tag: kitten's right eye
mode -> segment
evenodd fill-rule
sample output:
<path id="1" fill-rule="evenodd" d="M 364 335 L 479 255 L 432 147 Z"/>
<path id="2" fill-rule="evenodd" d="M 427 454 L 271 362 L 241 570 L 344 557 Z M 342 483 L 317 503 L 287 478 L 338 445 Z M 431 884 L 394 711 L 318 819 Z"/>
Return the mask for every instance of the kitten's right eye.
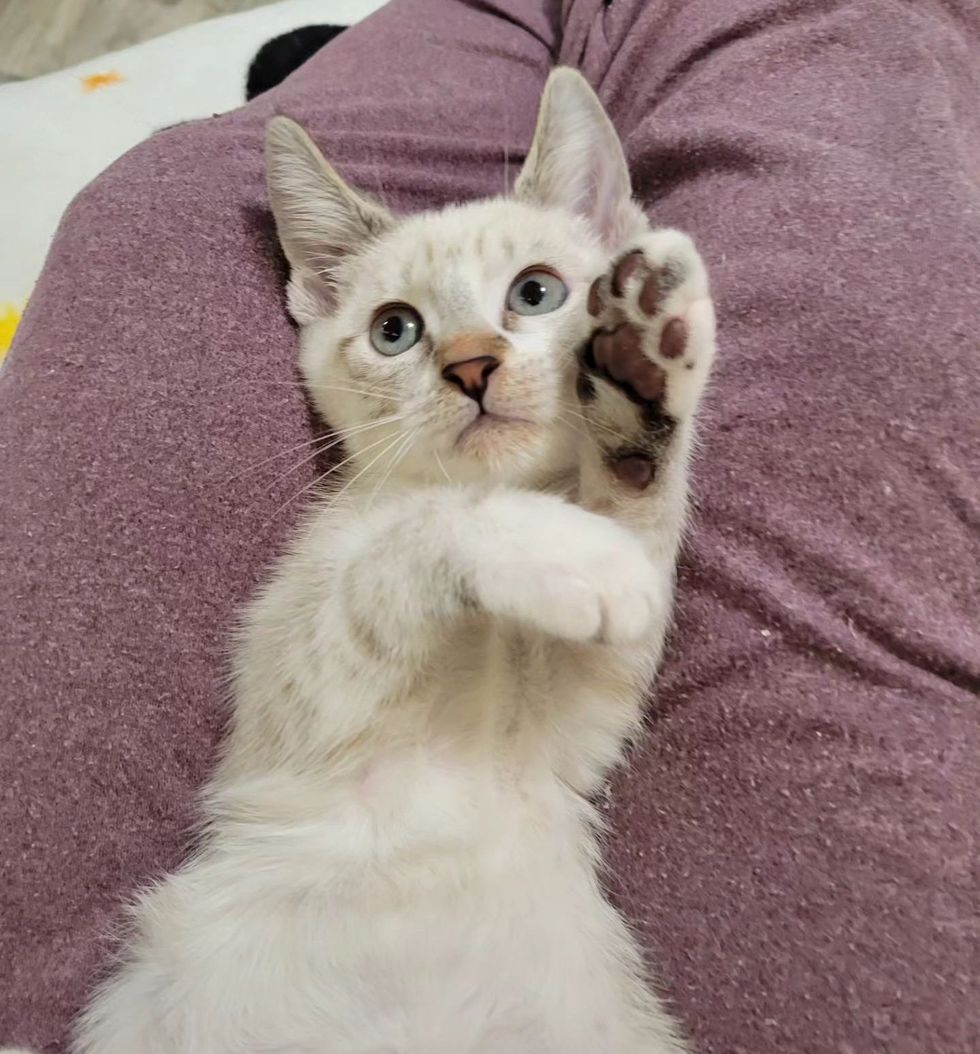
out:
<path id="1" fill-rule="evenodd" d="M 399 304 L 382 308 L 376 315 L 370 329 L 370 337 L 373 347 L 380 353 L 387 356 L 396 356 L 408 350 L 420 341 L 423 331 L 423 322 L 421 316 L 412 308 L 407 305 Z"/>

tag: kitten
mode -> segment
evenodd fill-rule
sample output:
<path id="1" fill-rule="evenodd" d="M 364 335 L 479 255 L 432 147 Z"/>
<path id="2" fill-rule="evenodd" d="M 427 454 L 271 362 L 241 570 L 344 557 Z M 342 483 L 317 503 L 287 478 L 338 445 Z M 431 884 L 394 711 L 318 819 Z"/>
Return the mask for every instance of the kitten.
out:
<path id="1" fill-rule="evenodd" d="M 318 409 L 346 437 L 347 477 L 341 494 L 316 506 L 291 552 L 249 611 L 236 664 L 236 706 L 222 760 L 205 794 L 207 829 L 194 859 L 140 898 L 123 963 L 79 1021 L 76 1054 L 676 1054 L 686 1048 L 645 981 L 640 951 L 601 890 L 597 815 L 592 803 L 639 724 L 643 692 L 658 662 L 670 613 L 676 552 L 685 517 L 686 469 L 694 416 L 713 356 L 714 324 L 705 271 L 688 237 L 671 230 L 652 231 L 633 201 L 621 146 L 596 97 L 578 73 L 558 69 L 548 82 L 531 151 L 511 196 L 401 219 L 346 185 L 296 123 L 275 117 L 266 138 L 270 200 L 290 269 L 289 306 L 302 331 L 301 370 Z"/>

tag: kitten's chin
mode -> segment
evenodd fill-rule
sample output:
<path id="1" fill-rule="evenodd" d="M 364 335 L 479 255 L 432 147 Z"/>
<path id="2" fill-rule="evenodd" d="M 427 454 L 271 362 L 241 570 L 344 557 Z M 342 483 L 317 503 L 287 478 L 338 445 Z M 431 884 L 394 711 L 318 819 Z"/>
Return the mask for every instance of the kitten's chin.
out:
<path id="1" fill-rule="evenodd" d="M 496 482 L 516 484 L 524 483 L 540 474 L 543 461 L 549 460 L 548 430 L 541 424 L 522 418 L 487 412 L 474 419 L 459 433 L 451 452 L 452 461 L 471 479 L 486 478 Z"/>

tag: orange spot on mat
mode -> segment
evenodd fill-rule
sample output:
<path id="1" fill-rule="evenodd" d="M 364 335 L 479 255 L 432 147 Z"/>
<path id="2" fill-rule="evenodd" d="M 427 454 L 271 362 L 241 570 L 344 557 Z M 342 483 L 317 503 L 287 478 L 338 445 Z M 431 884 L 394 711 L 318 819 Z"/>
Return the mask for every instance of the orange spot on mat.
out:
<path id="1" fill-rule="evenodd" d="M 81 78 L 81 84 L 83 91 L 90 92 L 114 84 L 122 82 L 124 79 L 121 74 L 114 70 L 111 70 L 106 72 L 94 74 Z"/>
<path id="2" fill-rule="evenodd" d="M 0 361 L 2 361 L 12 342 L 14 334 L 20 319 L 20 311 L 12 303 L 0 303 Z"/>

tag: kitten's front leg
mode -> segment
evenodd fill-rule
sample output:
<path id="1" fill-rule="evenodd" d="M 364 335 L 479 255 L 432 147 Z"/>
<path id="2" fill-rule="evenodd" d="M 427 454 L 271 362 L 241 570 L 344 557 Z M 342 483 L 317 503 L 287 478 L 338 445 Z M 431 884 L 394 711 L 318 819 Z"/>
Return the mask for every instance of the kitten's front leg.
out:
<path id="1" fill-rule="evenodd" d="M 613 262 L 608 272 L 593 283 L 587 305 L 597 327 L 582 351 L 579 396 L 596 443 L 583 463 L 583 503 L 610 513 L 639 527 L 659 521 L 668 533 L 678 534 L 683 519 L 686 489 L 686 463 L 694 417 L 714 358 L 714 315 L 705 268 L 690 238 L 676 230 L 658 230 L 645 235 Z"/>
<path id="2" fill-rule="evenodd" d="M 521 491 L 497 491 L 488 495 L 444 488 L 402 499 L 398 507 L 360 524 L 356 542 L 344 553 L 337 572 L 346 614 L 352 625 L 361 629 L 351 636 L 368 653 L 386 660 L 424 650 L 449 617 L 468 613 L 513 620 L 561 639 L 621 643 L 639 640 L 663 615 L 664 585 L 637 538 L 617 524 L 554 496 Z"/>
<path id="3" fill-rule="evenodd" d="M 481 619 L 511 621 L 558 639 L 606 645 L 643 640 L 665 625 L 670 578 L 647 553 L 640 539 L 620 525 L 552 495 L 521 491 L 479 492 L 446 486 L 392 495 L 367 509 L 356 499 L 323 510 L 251 610 L 237 666 L 237 705 L 226 777 L 233 776 L 244 756 L 252 766 L 268 752 L 320 756 L 339 740 L 352 741 L 374 726 L 385 705 L 422 685 L 420 679 L 441 675 L 442 665 L 433 661 L 465 622 Z"/>

